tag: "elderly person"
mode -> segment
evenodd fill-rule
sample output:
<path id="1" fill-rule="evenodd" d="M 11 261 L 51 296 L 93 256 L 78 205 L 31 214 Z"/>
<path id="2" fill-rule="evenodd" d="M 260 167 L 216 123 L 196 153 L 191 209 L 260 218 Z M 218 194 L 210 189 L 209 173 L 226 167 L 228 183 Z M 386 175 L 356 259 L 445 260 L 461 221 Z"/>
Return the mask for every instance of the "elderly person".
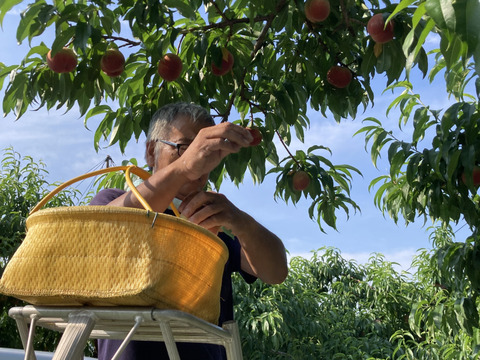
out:
<path id="1" fill-rule="evenodd" d="M 153 175 L 136 188 L 156 212 L 169 212 L 168 207 L 174 198 L 182 201 L 178 209 L 182 215 L 192 222 L 216 233 L 222 225 L 235 235 L 235 240 L 223 233 L 217 234 L 225 243 L 229 251 L 229 257 L 224 271 L 221 289 L 219 325 L 228 320 L 233 320 L 233 303 L 231 274 L 238 271 L 249 284 L 257 278 L 269 284 L 277 284 L 283 282 L 288 273 L 285 249 L 280 239 L 245 212 L 239 209 L 221 194 L 204 190 L 210 172 L 228 155 L 250 145 L 252 138 L 249 131 L 240 126 L 227 122 L 216 125 L 206 110 L 198 105 L 183 103 L 178 103 L 164 106 L 156 112 L 151 121 L 146 143 L 146 164 L 153 169 Z M 124 360 L 168 359 L 167 350 L 162 342 L 131 341 L 120 358 Z M 225 353 L 222 346 L 207 344 L 176 343 L 181 359 L 225 359 Z M 107 189 L 102 191 L 92 200 L 91 204 L 128 207 L 143 207 L 132 193 L 117 189 Z M 112 340 L 99 340 L 99 360 L 107 360 L 113 356 L 121 342 Z"/>

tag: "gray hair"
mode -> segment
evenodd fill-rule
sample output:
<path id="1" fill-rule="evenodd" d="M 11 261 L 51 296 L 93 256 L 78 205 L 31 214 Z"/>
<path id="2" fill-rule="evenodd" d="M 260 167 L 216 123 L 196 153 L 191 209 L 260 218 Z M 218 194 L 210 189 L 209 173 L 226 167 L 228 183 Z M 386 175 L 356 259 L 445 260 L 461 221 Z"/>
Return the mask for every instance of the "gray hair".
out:
<path id="1" fill-rule="evenodd" d="M 178 103 L 168 104 L 157 110 L 151 119 L 147 136 L 147 142 L 168 136 L 172 125 L 179 116 L 188 116 L 193 123 L 202 123 L 207 126 L 211 126 L 215 125 L 213 118 L 206 109 L 199 105 L 185 102 L 180 102 Z"/>

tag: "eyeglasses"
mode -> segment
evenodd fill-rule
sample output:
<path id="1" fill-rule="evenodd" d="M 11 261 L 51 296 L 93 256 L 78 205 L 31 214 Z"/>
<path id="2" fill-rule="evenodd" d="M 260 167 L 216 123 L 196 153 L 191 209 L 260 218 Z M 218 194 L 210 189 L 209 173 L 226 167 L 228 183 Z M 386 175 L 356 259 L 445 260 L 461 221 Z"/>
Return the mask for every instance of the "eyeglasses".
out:
<path id="1" fill-rule="evenodd" d="M 190 144 L 178 144 L 170 141 L 158 139 L 154 140 L 157 142 L 160 142 L 171 146 L 176 148 L 179 157 L 186 151 Z"/>

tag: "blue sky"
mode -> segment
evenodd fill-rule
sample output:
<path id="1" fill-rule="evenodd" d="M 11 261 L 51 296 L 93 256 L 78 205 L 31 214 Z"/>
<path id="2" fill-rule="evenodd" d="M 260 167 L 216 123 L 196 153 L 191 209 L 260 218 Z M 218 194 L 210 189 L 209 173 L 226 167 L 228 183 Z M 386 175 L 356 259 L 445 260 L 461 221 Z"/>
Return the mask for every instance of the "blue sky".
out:
<path id="1" fill-rule="evenodd" d="M 331 118 L 325 118 L 319 113 L 312 111 L 308 114 L 312 124 L 305 137 L 305 144 L 293 140 L 290 149 L 293 154 L 298 149 L 305 149 L 314 144 L 328 146 L 334 154 L 322 153 L 335 164 L 350 164 L 362 171 L 363 177 L 354 175 L 351 197 L 361 207 L 361 212 L 351 213 L 348 221 L 343 212 L 338 212 L 338 229 L 324 228 L 327 233 L 322 233 L 315 221 L 308 217 L 309 201 L 302 200 L 296 206 L 273 200 L 276 175 L 268 176 L 263 184 L 255 186 L 247 174 L 243 185 L 238 188 L 225 182 L 220 191 L 240 208 L 248 212 L 282 239 L 291 255 L 309 256 L 309 252 L 324 246 L 338 247 L 344 257 L 364 263 L 374 252 L 382 253 L 387 260 L 400 263 L 403 269 L 407 269 L 417 248 L 430 248 L 428 225 L 424 227 L 422 221 L 405 227 L 401 219 L 398 225 L 384 216 L 373 204 L 374 191 L 369 192 L 368 187 L 372 179 L 386 173 L 387 165 L 381 161 L 377 170 L 373 165 L 369 155 L 365 150 L 363 136 L 352 136 L 362 125 L 362 119 L 372 115 L 382 121 L 386 127 L 398 132 L 398 121 L 394 112 L 386 119 L 385 111 L 395 96 L 390 93 L 380 94 L 387 80 L 378 74 L 374 80 L 376 92 L 375 109 L 369 108 L 364 114 L 360 113 L 355 120 L 343 120 L 339 125 Z M 132 139 L 123 156 L 117 147 L 105 148 L 96 153 L 93 147 L 93 137 L 96 126 L 95 120 L 88 121 L 89 130 L 84 127 L 83 119 L 74 110 L 67 113 L 61 110 L 48 112 L 43 109 L 37 111 L 30 110 L 16 122 L 12 113 L 0 120 L 0 150 L 11 146 L 23 156 L 28 155 L 44 162 L 49 173 L 48 181 L 62 182 L 89 171 L 110 155 L 117 165 L 123 160 L 135 157 L 143 165 L 144 146 L 143 138 L 137 143 Z M 18 64 L 27 51 L 27 44 L 17 45 L 15 33 L 19 18 L 18 12 L 11 12 L 5 17 L 0 36 L 2 47 L 0 62 L 7 65 Z M 444 108 L 449 101 L 446 95 L 442 95 L 444 85 L 429 85 L 427 81 L 421 81 L 417 89 L 426 103 L 437 109 Z M 1 102 L 7 80 L 0 94 Z M 285 154 L 278 146 L 281 159 Z M 44 42 L 49 45 L 47 37 Z M 405 130 L 408 135 L 408 125 Z"/>

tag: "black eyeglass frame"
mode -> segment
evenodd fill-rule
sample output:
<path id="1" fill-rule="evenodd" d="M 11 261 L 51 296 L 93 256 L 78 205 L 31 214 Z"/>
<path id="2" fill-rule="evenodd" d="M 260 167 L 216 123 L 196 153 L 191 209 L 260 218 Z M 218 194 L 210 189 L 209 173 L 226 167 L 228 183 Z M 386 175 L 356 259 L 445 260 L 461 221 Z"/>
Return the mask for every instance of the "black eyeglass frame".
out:
<path id="1" fill-rule="evenodd" d="M 155 142 L 160 142 L 171 146 L 176 148 L 178 156 L 180 157 L 186 150 L 190 144 L 176 143 L 171 141 L 159 139 L 156 139 Z"/>

